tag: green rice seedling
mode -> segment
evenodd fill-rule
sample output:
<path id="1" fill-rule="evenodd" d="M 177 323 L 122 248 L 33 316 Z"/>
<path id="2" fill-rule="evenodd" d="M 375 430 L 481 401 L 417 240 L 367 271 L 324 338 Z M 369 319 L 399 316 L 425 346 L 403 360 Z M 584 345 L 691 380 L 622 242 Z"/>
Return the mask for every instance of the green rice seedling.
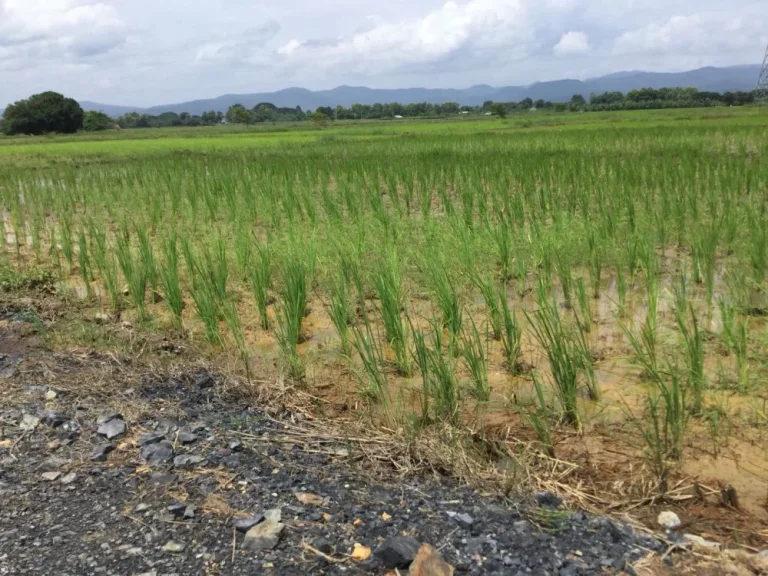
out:
<path id="1" fill-rule="evenodd" d="M 377 403 L 386 407 L 388 403 L 389 393 L 389 384 L 386 372 L 384 368 L 385 364 L 384 353 L 379 343 L 379 339 L 375 337 L 370 322 L 365 318 L 363 322 L 364 329 L 357 325 L 352 327 L 353 339 L 353 345 L 361 360 L 363 367 L 363 372 L 356 371 L 361 390 L 364 395 Z"/>
<path id="2" fill-rule="evenodd" d="M 647 414 L 641 418 L 634 416 L 627 407 L 631 421 L 641 434 L 646 447 L 648 461 L 658 480 L 658 488 L 663 495 L 666 491 L 670 470 L 670 461 L 682 458 L 683 443 L 688 423 L 685 388 L 675 370 L 671 370 L 668 374 L 655 373 L 656 392 L 649 393 L 646 399 Z"/>
<path id="3" fill-rule="evenodd" d="M 418 365 L 422 378 L 422 398 L 421 402 L 423 422 L 427 423 L 434 419 L 451 422 L 456 422 L 460 397 L 453 359 L 455 355 L 450 346 L 444 348 L 442 327 L 438 321 L 430 320 L 430 328 L 427 332 L 431 335 L 429 344 L 427 344 L 425 330 L 417 330 L 411 323 L 411 328 L 414 334 L 414 357 Z"/>
<path id="4" fill-rule="evenodd" d="M 7 232 L 5 220 L 0 214 L 0 252 L 3 256 L 7 256 Z M 55 242 L 52 242 L 50 246 L 55 247 Z"/>
<path id="5" fill-rule="evenodd" d="M 626 242 L 624 252 L 625 264 L 629 274 L 629 286 L 634 287 L 636 275 L 640 267 L 641 244 L 637 235 L 634 234 L 629 236 Z"/>
<path id="6" fill-rule="evenodd" d="M 490 388 L 488 379 L 487 360 L 486 348 L 474 321 L 471 321 L 471 329 L 465 329 L 462 335 L 461 348 L 461 352 L 470 375 L 470 379 L 472 384 L 472 392 L 478 402 L 488 402 L 490 399 Z"/>
<path id="7" fill-rule="evenodd" d="M 296 256 L 292 256 L 284 266 L 282 277 L 283 285 L 280 294 L 283 302 L 289 310 L 293 311 L 296 316 L 300 339 L 296 343 L 303 341 L 301 334 L 301 320 L 307 315 L 307 306 L 308 298 L 307 294 L 308 272 L 305 261 Z"/>
<path id="8" fill-rule="evenodd" d="M 587 320 L 576 311 L 575 313 L 576 323 L 576 330 L 572 333 L 574 351 L 578 356 L 580 369 L 586 381 L 587 392 L 588 396 L 591 400 L 596 401 L 600 399 L 600 390 L 595 373 L 594 366 L 593 352 L 589 337 L 589 331 L 587 327 Z"/>
<path id="9" fill-rule="evenodd" d="M 746 322 L 743 318 L 738 318 L 734 307 L 728 303 L 721 297 L 718 302 L 721 314 L 723 327 L 722 329 L 721 338 L 731 353 L 736 357 L 738 374 L 738 386 L 740 391 L 744 392 L 747 388 L 749 377 L 749 365 L 747 337 L 747 327 Z"/>
<path id="10" fill-rule="evenodd" d="M 302 321 L 307 311 L 307 271 L 304 261 L 293 255 L 285 265 L 283 272 L 283 285 L 279 293 L 279 304 L 277 308 L 277 321 L 275 332 L 282 358 L 290 375 L 297 379 L 303 378 L 305 370 L 304 365 L 298 354 L 298 344 L 304 340 L 302 329 Z"/>
<path id="11" fill-rule="evenodd" d="M 256 245 L 256 249 L 255 256 L 248 269 L 248 276 L 251 288 L 256 299 L 261 329 L 268 330 L 270 326 L 269 316 L 267 310 L 269 302 L 269 292 L 272 282 L 272 258 L 270 249 L 268 245 Z"/>
<path id="12" fill-rule="evenodd" d="M 220 307 L 218 294 L 209 275 L 205 269 L 205 263 L 198 260 L 186 239 L 182 237 L 182 248 L 189 272 L 190 282 L 190 294 L 195 306 L 196 312 L 204 324 L 206 340 L 213 344 L 221 343 L 221 336 L 219 328 Z"/>
<path id="13" fill-rule="evenodd" d="M 250 368 L 248 360 L 247 350 L 244 330 L 237 308 L 236 303 L 231 299 L 220 304 L 221 313 L 229 329 L 238 352 L 245 365 L 246 371 L 250 376 Z"/>
<path id="14" fill-rule="evenodd" d="M 761 206 L 761 216 L 755 215 L 753 209 L 748 212 L 750 236 L 749 251 L 749 255 L 753 279 L 756 285 L 760 286 L 765 278 L 766 270 L 768 266 L 768 220 L 765 215 L 765 208 L 764 203 Z"/>
<path id="15" fill-rule="evenodd" d="M 245 223 L 238 223 L 234 238 L 235 258 L 239 277 L 243 279 L 248 279 L 253 257 L 253 243 L 250 234 Z"/>
<path id="16" fill-rule="evenodd" d="M 555 453 L 551 427 L 549 421 L 550 410 L 546 403 L 543 390 L 538 378 L 534 374 L 533 379 L 533 383 L 536 394 L 537 405 L 535 409 L 526 411 L 525 416 L 533 428 L 537 438 L 541 451 L 550 458 L 555 458 Z"/>
<path id="17" fill-rule="evenodd" d="M 117 276 L 117 266 L 112 251 L 107 248 L 106 234 L 103 229 L 99 229 L 91 222 L 89 225 L 89 231 L 91 251 L 96 267 L 100 274 L 106 292 L 109 298 L 110 306 L 111 310 L 116 311 L 119 309 L 120 301 L 120 295 Z M 51 248 L 55 250 L 55 243 Z"/>
<path id="18" fill-rule="evenodd" d="M 403 375 L 408 377 L 412 376 L 412 370 L 408 347 L 408 333 L 406 325 L 401 315 L 403 304 L 402 286 L 399 265 L 395 249 L 389 249 L 387 256 L 383 262 L 381 267 L 374 277 L 375 286 L 380 302 L 380 311 L 384 325 L 387 341 L 395 356 L 395 361 L 399 372 Z"/>
<path id="19" fill-rule="evenodd" d="M 342 273 L 347 280 L 351 282 L 356 294 L 356 305 L 359 312 L 362 316 L 367 316 L 366 307 L 366 296 L 361 263 L 360 250 L 356 256 L 341 255 L 341 261 Z"/>
<path id="20" fill-rule="evenodd" d="M 687 315 L 689 303 L 688 292 L 688 274 L 686 266 L 683 263 L 677 282 L 675 282 L 672 288 L 673 304 L 674 311 L 676 318 L 683 318 Z"/>
<path id="21" fill-rule="evenodd" d="M 618 313 L 622 318 L 626 313 L 626 303 L 627 289 L 626 278 L 624 275 L 623 267 L 620 265 L 616 265 L 616 283 L 618 302 Z"/>
<path id="22" fill-rule="evenodd" d="M 650 324 L 647 319 L 641 327 L 640 336 L 636 335 L 627 327 L 622 324 L 621 327 L 625 334 L 633 350 L 635 356 L 635 360 L 644 368 L 644 375 L 650 378 L 652 374 L 656 373 L 658 369 L 655 324 Z"/>
<path id="23" fill-rule="evenodd" d="M 475 274 L 473 278 L 475 284 L 481 293 L 486 305 L 487 313 L 493 339 L 499 341 L 502 337 L 502 329 L 503 319 L 497 291 L 490 280 Z M 506 300 L 503 304 L 506 306 Z"/>
<path id="24" fill-rule="evenodd" d="M 590 230 L 588 237 L 588 242 L 590 253 L 590 261 L 593 298 L 598 299 L 600 295 L 600 286 L 602 267 L 602 251 L 597 238 L 597 234 L 594 230 Z"/>
<path id="25" fill-rule="evenodd" d="M 80 230 L 78 234 L 78 258 L 80 273 L 85 286 L 87 298 L 92 298 L 91 277 L 86 236 L 84 231 Z"/>
<path id="26" fill-rule="evenodd" d="M 571 274 L 570 263 L 563 249 L 556 251 L 556 268 L 558 276 L 560 280 L 564 301 L 563 303 L 566 308 L 572 308 L 572 303 L 573 281 Z"/>
<path id="27" fill-rule="evenodd" d="M 579 311 L 575 314 L 579 324 L 580 329 L 586 332 L 590 332 L 592 327 L 592 316 L 590 299 L 587 293 L 586 286 L 583 278 L 577 278 L 574 283 Z"/>
<path id="28" fill-rule="evenodd" d="M 281 354 L 282 359 L 289 375 L 300 381 L 305 375 L 305 367 L 298 353 L 298 344 L 301 338 L 301 320 L 304 314 L 304 309 L 300 307 L 295 295 L 290 294 L 287 290 L 282 290 L 281 295 L 281 301 L 277 308 L 275 334 Z"/>
<path id="29" fill-rule="evenodd" d="M 727 394 L 716 395 L 705 414 L 708 430 L 712 444 L 712 454 L 716 460 L 722 447 L 727 446 L 729 438 L 731 434 L 730 409 Z"/>
<path id="30" fill-rule="evenodd" d="M 419 392 L 420 418 L 422 426 L 427 424 L 431 421 L 430 410 L 431 391 L 430 352 L 426 343 L 426 339 L 423 331 L 415 329 L 411 322 L 410 327 L 414 342 L 414 358 L 419 369 L 422 382 L 422 386 Z"/>
<path id="31" fill-rule="evenodd" d="M 512 374 L 517 374 L 520 369 L 520 364 L 519 360 L 521 352 L 522 329 L 518 321 L 515 313 L 509 308 L 506 291 L 503 288 L 498 294 L 499 307 L 502 317 L 502 327 L 501 338 L 504 354 L 505 364 L 508 371 Z"/>
<path id="32" fill-rule="evenodd" d="M 523 255 L 518 255 L 516 259 L 517 267 L 517 281 L 518 295 L 522 298 L 526 293 L 526 289 L 527 265 L 526 260 L 521 256 Z"/>
<path id="33" fill-rule="evenodd" d="M 36 263 L 41 263 L 42 250 L 41 237 L 41 233 L 45 225 L 44 218 L 45 218 L 42 207 L 35 205 L 31 207 L 33 211 L 31 222 L 31 237 L 32 245 L 35 255 Z M 0 238 L 4 238 L 2 230 L 0 228 Z M 0 250 L 2 249 L 0 244 Z"/>
<path id="34" fill-rule="evenodd" d="M 161 282 L 163 290 L 164 300 L 172 319 L 173 325 L 177 330 L 181 331 L 182 327 L 182 314 L 184 305 L 179 273 L 177 242 L 175 234 L 171 234 L 163 244 L 163 253 L 164 259 L 160 267 L 159 272 Z"/>
<path id="35" fill-rule="evenodd" d="M 62 251 L 70 268 L 73 266 L 74 260 L 74 251 L 72 229 L 72 224 L 69 216 L 66 216 L 61 219 L 60 234 L 60 240 Z M 18 254 L 18 246 L 20 242 L 19 236 L 22 232 L 16 229 L 15 234 L 17 249 Z"/>
<path id="36" fill-rule="evenodd" d="M 509 223 L 506 218 L 502 217 L 499 222 L 498 226 L 488 228 L 496 249 L 496 257 L 500 270 L 500 276 L 503 281 L 508 281 L 512 276 L 512 235 Z"/>
<path id="37" fill-rule="evenodd" d="M 153 299 L 157 296 L 158 276 L 157 267 L 155 261 L 153 249 L 146 230 L 139 227 L 136 232 L 138 242 L 139 254 L 146 276 L 149 289 Z"/>
<path id="38" fill-rule="evenodd" d="M 695 231 L 695 234 L 692 245 L 692 251 L 694 270 L 694 279 L 696 283 L 704 282 L 706 290 L 707 300 L 708 306 L 711 306 L 714 293 L 714 285 L 715 281 L 717 249 L 719 240 L 719 223 L 713 222 L 706 226 L 698 226 Z"/>
<path id="39" fill-rule="evenodd" d="M 427 269 L 435 298 L 441 316 L 442 326 L 448 330 L 451 338 L 451 342 L 455 343 L 460 334 L 463 314 L 463 308 L 456 288 L 454 283 L 446 269 L 438 262 L 436 258 L 430 258 L 427 263 Z"/>
<path id="40" fill-rule="evenodd" d="M 348 334 L 348 327 L 353 324 L 354 315 L 351 314 L 348 290 L 347 279 L 341 268 L 330 289 L 330 299 L 326 307 L 330 318 L 335 327 L 340 340 L 342 353 L 346 356 L 350 356 L 351 351 Z"/>
<path id="41" fill-rule="evenodd" d="M 145 300 L 147 284 L 147 279 L 146 270 L 141 260 L 135 256 L 130 245 L 130 240 L 126 233 L 122 233 L 117 236 L 116 241 L 116 252 L 118 261 L 128 286 L 129 296 L 137 311 L 138 318 L 141 320 L 146 320 L 146 313 Z"/>
<path id="42" fill-rule="evenodd" d="M 534 337 L 544 349 L 547 356 L 553 380 L 554 387 L 563 413 L 563 419 L 565 423 L 574 426 L 577 430 L 581 430 L 581 421 L 578 408 L 578 376 L 582 363 L 579 352 L 568 335 L 558 311 L 556 303 L 550 303 L 545 297 L 538 300 L 539 309 L 531 315 L 525 313 L 527 319 L 532 328 Z"/>
<path id="43" fill-rule="evenodd" d="M 224 303 L 227 299 L 227 286 L 229 278 L 229 270 L 226 246 L 222 238 L 218 236 L 212 250 L 207 245 L 203 249 L 201 265 L 198 269 L 203 275 L 216 299 L 217 303 Z"/>
<path id="44" fill-rule="evenodd" d="M 455 355 L 451 343 L 445 349 L 442 339 L 442 332 L 433 321 L 433 344 L 430 354 L 431 382 L 430 389 L 432 393 L 434 410 L 438 419 L 454 424 L 458 422 L 461 398 L 453 359 Z"/>
<path id="45" fill-rule="evenodd" d="M 703 408 L 704 394 L 706 387 L 706 381 L 704 371 L 704 359 L 703 336 L 699 329 L 698 323 L 693 306 L 689 304 L 687 317 L 676 313 L 677 325 L 682 337 L 685 352 L 688 371 L 688 381 L 692 394 L 692 409 L 695 414 L 700 414 Z"/>

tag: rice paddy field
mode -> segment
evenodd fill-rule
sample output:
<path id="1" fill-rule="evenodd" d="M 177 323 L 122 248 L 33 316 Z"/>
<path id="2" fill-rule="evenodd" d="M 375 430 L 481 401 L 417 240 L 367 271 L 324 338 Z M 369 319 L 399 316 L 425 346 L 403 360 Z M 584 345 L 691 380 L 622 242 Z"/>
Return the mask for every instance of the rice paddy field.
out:
<path id="1" fill-rule="evenodd" d="M 482 445 L 496 475 L 513 484 L 528 475 L 595 508 L 635 511 L 661 501 L 689 507 L 718 534 L 747 543 L 768 536 L 768 387 L 768 283 L 768 107 L 519 117 L 503 120 L 342 123 L 328 128 L 298 126 L 245 129 L 141 130 L 67 138 L 0 139 L 0 199 L 3 211 L 3 270 L 6 275 L 42 271 L 86 321 L 97 316 L 191 342 L 209 354 L 225 358 L 245 375 L 281 377 L 316 398 L 318 415 L 369 420 L 372 426 L 412 438 L 429 433 Z"/>

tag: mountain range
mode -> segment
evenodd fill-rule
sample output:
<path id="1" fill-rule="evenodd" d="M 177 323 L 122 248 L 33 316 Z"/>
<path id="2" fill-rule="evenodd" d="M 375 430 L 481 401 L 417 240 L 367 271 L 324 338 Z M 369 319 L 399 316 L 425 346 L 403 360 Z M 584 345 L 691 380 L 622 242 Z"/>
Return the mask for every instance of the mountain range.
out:
<path id="1" fill-rule="evenodd" d="M 476 85 L 466 89 L 429 89 L 425 88 L 375 89 L 364 87 L 342 86 L 329 90 L 312 91 L 304 88 L 289 88 L 273 92 L 223 95 L 215 98 L 154 106 L 146 108 L 105 104 L 87 101 L 79 102 L 85 110 L 100 110 L 113 117 L 132 112 L 156 115 L 167 112 L 198 114 L 211 110 L 225 112 L 229 106 L 238 103 L 250 108 L 261 102 L 269 102 L 279 107 L 300 107 L 305 110 L 314 110 L 320 106 L 385 103 L 390 102 L 408 103 L 425 102 L 439 103 L 453 101 L 463 105 L 479 105 L 488 100 L 500 102 L 519 101 L 528 97 L 534 100 L 541 99 L 557 102 L 568 101 L 576 93 L 588 98 L 590 94 L 611 91 L 625 92 L 638 88 L 694 87 L 704 91 L 724 92 L 729 91 L 750 91 L 755 89 L 760 68 L 757 64 L 729 67 L 706 67 L 683 72 L 667 73 L 636 71 L 620 72 L 584 80 L 567 79 L 535 83 L 527 86 L 494 87 L 487 85 Z"/>

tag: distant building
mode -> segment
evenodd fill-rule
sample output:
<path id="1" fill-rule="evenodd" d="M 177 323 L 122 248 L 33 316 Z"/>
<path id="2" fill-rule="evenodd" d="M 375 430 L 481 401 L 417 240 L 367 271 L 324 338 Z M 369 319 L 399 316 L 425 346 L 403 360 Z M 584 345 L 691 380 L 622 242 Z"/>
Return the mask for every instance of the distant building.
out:
<path id="1" fill-rule="evenodd" d="M 491 116 L 492 114 L 492 112 L 486 112 L 485 111 L 484 116 Z"/>
<path id="2" fill-rule="evenodd" d="M 403 119 L 403 116 L 401 115 L 394 115 L 393 117 L 396 119 Z"/>
<path id="3" fill-rule="evenodd" d="M 538 109 L 534 106 L 529 109 L 530 112 L 536 112 L 537 110 Z"/>

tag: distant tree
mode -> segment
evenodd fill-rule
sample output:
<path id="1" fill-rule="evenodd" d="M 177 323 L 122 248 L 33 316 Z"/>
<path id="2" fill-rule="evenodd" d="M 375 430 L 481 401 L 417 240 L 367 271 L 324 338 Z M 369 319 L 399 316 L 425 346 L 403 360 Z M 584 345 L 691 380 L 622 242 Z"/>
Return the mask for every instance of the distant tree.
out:
<path id="1" fill-rule="evenodd" d="M 319 113 L 324 115 L 326 117 L 326 121 L 333 118 L 334 116 L 334 110 L 329 106 L 319 106 L 315 111 L 315 113 Z"/>
<path id="2" fill-rule="evenodd" d="M 534 106 L 538 109 L 544 109 L 546 106 L 546 102 L 542 99 L 538 99 L 534 102 Z"/>
<path id="3" fill-rule="evenodd" d="M 277 106 L 266 102 L 257 104 L 251 111 L 252 119 L 253 122 L 257 122 L 276 121 L 279 117 Z"/>
<path id="4" fill-rule="evenodd" d="M 178 126 L 182 124 L 182 121 L 180 115 L 174 112 L 165 112 L 156 117 L 156 121 L 152 122 L 152 124 L 162 127 Z"/>
<path id="5" fill-rule="evenodd" d="M 201 119 L 202 123 L 208 125 L 217 124 L 221 124 L 221 113 L 211 110 L 212 111 L 207 111 L 202 114 Z"/>
<path id="6" fill-rule="evenodd" d="M 445 115 L 454 115 L 459 113 L 459 105 L 454 102 L 446 102 L 442 104 L 442 113 Z"/>
<path id="7" fill-rule="evenodd" d="M 4 112 L 3 130 L 7 135 L 22 134 L 33 134 L 37 135 L 49 132 L 74 133 L 82 127 L 84 118 L 84 112 L 78 103 L 72 99 L 55 92 L 45 92 L 31 96 L 29 99 L 18 101 L 8 106 Z"/>
<path id="8" fill-rule="evenodd" d="M 584 97 L 580 94 L 574 94 L 571 99 L 569 103 L 569 108 L 573 111 L 583 110 L 586 106 L 586 101 Z"/>
<path id="9" fill-rule="evenodd" d="M 483 102 L 482 109 L 484 112 L 491 111 L 493 107 L 494 103 L 492 100 L 488 100 Z"/>
<path id="10" fill-rule="evenodd" d="M 84 130 L 89 132 L 106 130 L 112 128 L 115 123 L 111 118 L 101 111 L 89 111 L 84 113 L 83 128 Z"/>
<path id="11" fill-rule="evenodd" d="M 507 109 L 505 104 L 501 103 L 493 103 L 491 110 L 493 115 L 497 116 L 502 119 L 506 118 L 507 113 Z"/>
<path id="12" fill-rule="evenodd" d="M 518 110 L 528 110 L 533 107 L 534 104 L 532 99 L 528 97 L 519 102 L 517 106 Z"/>
<path id="13" fill-rule="evenodd" d="M 229 123 L 240 124 L 250 124 L 252 121 L 252 113 L 239 103 L 234 105 L 230 106 L 226 113 L 226 118 Z"/>
<path id="14" fill-rule="evenodd" d="M 328 121 L 328 116 L 318 108 L 318 110 L 313 113 L 308 115 L 311 120 L 319 127 L 323 127 L 327 125 Z"/>

